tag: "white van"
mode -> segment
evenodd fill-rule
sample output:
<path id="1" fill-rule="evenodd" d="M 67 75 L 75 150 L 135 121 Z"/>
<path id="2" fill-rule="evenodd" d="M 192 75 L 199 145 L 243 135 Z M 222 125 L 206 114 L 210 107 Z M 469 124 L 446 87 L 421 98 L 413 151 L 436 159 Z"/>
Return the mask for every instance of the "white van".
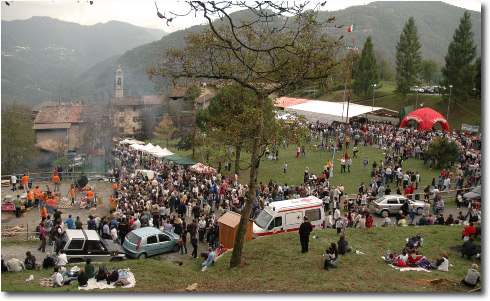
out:
<path id="1" fill-rule="evenodd" d="M 314 229 L 323 228 L 323 223 L 325 218 L 322 199 L 321 200 L 313 196 L 304 198 L 271 202 L 258 216 L 254 222 L 253 227 L 253 232 L 254 236 L 263 236 L 285 232 L 298 231 L 300 226 L 303 221 L 304 216 L 307 216 Z"/>

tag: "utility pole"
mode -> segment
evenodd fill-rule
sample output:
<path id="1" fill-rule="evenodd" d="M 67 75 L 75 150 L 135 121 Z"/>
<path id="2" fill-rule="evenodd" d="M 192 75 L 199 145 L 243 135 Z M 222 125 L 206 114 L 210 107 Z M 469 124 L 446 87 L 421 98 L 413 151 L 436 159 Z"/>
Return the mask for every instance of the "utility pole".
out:
<path id="1" fill-rule="evenodd" d="M 351 94 L 351 84 L 352 76 L 353 62 L 353 58 L 355 49 L 354 44 L 355 40 L 353 39 L 352 38 L 353 45 L 351 49 L 351 56 L 350 69 L 349 88 L 348 98 L 346 115 L 345 128 L 345 132 L 343 144 L 343 150 L 345 154 L 346 148 L 346 139 L 348 131 L 348 115 L 350 102 Z"/>
<path id="2" fill-rule="evenodd" d="M 449 85 L 450 89 L 449 99 L 448 103 L 448 107 L 446 121 L 448 121 L 448 118 L 450 106 L 451 90 L 453 86 L 454 85 Z"/>

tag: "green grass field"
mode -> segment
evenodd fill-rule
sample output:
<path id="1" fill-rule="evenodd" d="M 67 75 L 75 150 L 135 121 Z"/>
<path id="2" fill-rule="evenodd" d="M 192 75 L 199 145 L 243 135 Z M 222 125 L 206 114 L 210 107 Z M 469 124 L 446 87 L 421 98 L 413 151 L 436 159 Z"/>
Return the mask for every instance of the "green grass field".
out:
<path id="1" fill-rule="evenodd" d="M 182 257 L 183 265 L 179 267 L 178 262 L 170 263 L 155 257 L 144 260 L 127 260 L 114 264 L 110 263 L 107 267 L 130 268 L 136 278 L 136 287 L 128 289 L 119 288 L 95 292 L 183 292 L 189 284 L 197 283 L 199 292 L 440 292 L 465 292 L 471 290 L 459 283 L 473 263 L 482 264 L 476 258 L 469 260 L 461 258 L 461 254 L 451 248 L 462 244 L 461 236 L 462 226 L 427 226 L 423 227 L 383 228 L 379 227 L 368 229 L 349 228 L 346 233 L 346 237 L 351 247 L 365 253 L 361 255 L 350 253 L 340 257 L 337 267 L 327 271 L 323 269 L 323 254 L 327 245 L 339 239 L 334 229 L 317 230 L 311 233 L 319 239 L 310 238 L 309 253 L 301 254 L 298 232 L 278 234 L 254 240 L 244 245 L 242 265 L 238 268 L 229 269 L 230 251 L 205 272 L 200 271 L 202 259 L 193 259 L 187 255 Z M 418 251 L 432 261 L 438 257 L 441 250 L 447 252 L 451 266 L 448 272 L 433 270 L 429 272 L 401 272 L 385 264 L 381 258 L 386 250 L 399 251 L 404 247 L 405 239 L 417 234 L 424 236 L 424 243 Z M 77 291 L 77 284 L 56 288 L 39 287 L 39 279 L 52 276 L 52 269 L 37 271 L 23 271 L 16 273 L 2 273 L 2 291 L 15 292 L 56 292 Z M 31 273 L 36 279 L 30 282 L 25 282 Z M 430 282 L 437 279 L 436 283 Z"/>
<path id="2" fill-rule="evenodd" d="M 268 160 L 264 158 L 261 160 L 259 172 L 258 181 L 265 184 L 272 180 L 279 184 L 298 185 L 303 183 L 304 168 L 309 167 L 310 174 L 314 174 L 320 177 L 323 171 L 323 167 L 327 160 L 332 160 L 333 152 L 316 150 L 314 146 L 317 142 L 314 140 L 307 146 L 306 157 L 302 157 L 296 158 L 296 145 L 289 145 L 287 149 L 280 148 L 279 153 L 279 160 Z M 380 160 L 384 160 L 383 150 L 377 147 L 373 147 L 358 145 L 358 151 L 357 158 L 353 158 L 353 162 L 351 168 L 351 172 L 340 173 L 340 164 L 341 152 L 336 152 L 334 162 L 335 164 L 333 177 L 331 178 L 330 183 L 335 186 L 342 184 L 348 194 L 356 194 L 361 181 L 369 186 L 372 163 L 376 160 L 379 166 Z M 403 162 L 403 170 L 418 171 L 421 176 L 421 186 L 425 186 L 430 184 L 433 178 L 437 179 L 442 170 L 435 169 L 429 170 L 428 165 L 424 165 L 422 160 L 411 158 Z M 239 176 L 239 183 L 248 183 L 249 179 L 249 170 L 244 170 Z M 170 146 L 170 150 L 184 156 L 191 156 L 193 151 L 179 151 Z M 365 171 L 362 162 L 366 155 L 370 161 Z M 248 154 L 243 154 L 240 158 L 247 163 L 250 158 Z M 197 162 L 201 158 L 199 149 L 196 149 L 196 158 Z M 283 165 L 286 161 L 288 165 L 286 174 L 283 173 Z M 235 174 L 226 172 L 222 167 L 222 173 L 227 176 L 232 176 Z M 352 156 L 352 143 L 348 150 L 349 155 Z M 396 190 L 394 183 L 389 187 Z M 158 143 L 154 139 L 152 144 Z M 232 169 L 232 173 L 234 170 L 234 163 Z M 163 143 L 159 143 L 163 147 Z"/>

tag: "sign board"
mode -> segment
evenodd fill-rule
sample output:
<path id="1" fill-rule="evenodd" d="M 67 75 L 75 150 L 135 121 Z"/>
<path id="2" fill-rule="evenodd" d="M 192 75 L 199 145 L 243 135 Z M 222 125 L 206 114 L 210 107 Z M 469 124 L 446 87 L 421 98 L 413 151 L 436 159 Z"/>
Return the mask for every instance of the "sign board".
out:
<path id="1" fill-rule="evenodd" d="M 478 132 L 479 128 L 479 126 L 474 126 L 466 124 L 463 123 L 461 126 L 461 130 L 463 131 L 474 132 Z"/>

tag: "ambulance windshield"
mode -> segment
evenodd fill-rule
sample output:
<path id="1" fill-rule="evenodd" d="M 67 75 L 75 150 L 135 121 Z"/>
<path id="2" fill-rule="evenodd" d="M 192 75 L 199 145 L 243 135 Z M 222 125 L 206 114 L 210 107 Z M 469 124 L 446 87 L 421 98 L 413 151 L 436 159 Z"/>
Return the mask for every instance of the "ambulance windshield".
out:
<path id="1" fill-rule="evenodd" d="M 272 218 L 272 215 L 265 210 L 271 210 L 267 208 L 266 208 L 259 214 L 255 221 L 254 221 L 257 226 L 261 228 L 266 228 Z"/>

